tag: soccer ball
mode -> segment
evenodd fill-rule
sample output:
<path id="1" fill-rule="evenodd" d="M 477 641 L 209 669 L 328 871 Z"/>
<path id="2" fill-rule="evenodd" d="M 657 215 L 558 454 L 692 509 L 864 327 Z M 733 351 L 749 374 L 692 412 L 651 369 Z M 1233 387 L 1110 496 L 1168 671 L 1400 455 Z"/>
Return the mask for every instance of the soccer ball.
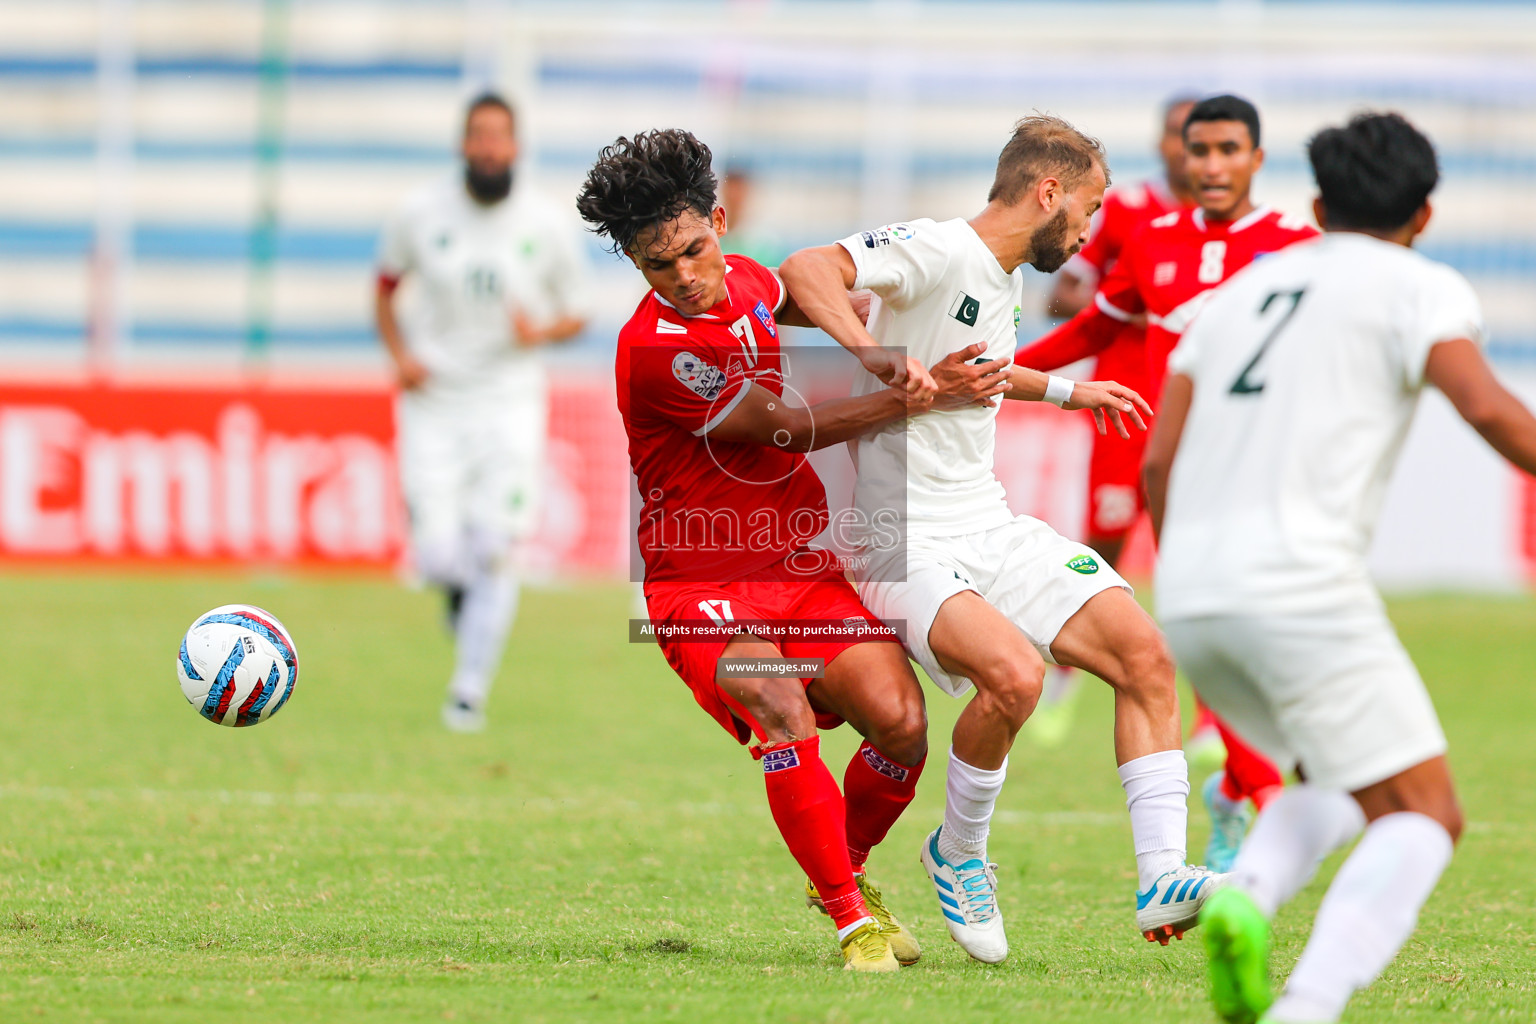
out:
<path id="1" fill-rule="evenodd" d="M 270 613 L 255 606 L 232 604 L 215 608 L 195 620 L 181 643 L 176 669 L 182 692 L 189 703 L 197 707 L 201 715 L 214 723 L 235 727 L 255 725 L 272 717 L 289 699 L 297 682 L 298 666 L 296 648 L 286 628 Z"/>

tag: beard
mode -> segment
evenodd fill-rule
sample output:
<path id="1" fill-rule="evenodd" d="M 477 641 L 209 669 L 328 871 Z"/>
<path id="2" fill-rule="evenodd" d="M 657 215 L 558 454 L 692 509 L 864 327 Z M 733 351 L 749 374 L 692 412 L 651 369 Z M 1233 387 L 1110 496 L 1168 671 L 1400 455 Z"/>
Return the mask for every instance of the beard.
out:
<path id="1" fill-rule="evenodd" d="M 481 170 L 472 164 L 467 164 L 465 172 L 465 185 L 475 201 L 483 205 L 491 205 L 502 201 L 509 195 L 512 183 L 512 169 L 510 165 L 494 171 Z"/>
<path id="2" fill-rule="evenodd" d="M 1064 207 L 1048 221 L 1035 229 L 1030 238 L 1030 247 L 1033 257 L 1029 264 L 1038 271 L 1049 274 L 1059 269 L 1078 249 L 1077 244 L 1067 245 L 1067 212 Z"/>

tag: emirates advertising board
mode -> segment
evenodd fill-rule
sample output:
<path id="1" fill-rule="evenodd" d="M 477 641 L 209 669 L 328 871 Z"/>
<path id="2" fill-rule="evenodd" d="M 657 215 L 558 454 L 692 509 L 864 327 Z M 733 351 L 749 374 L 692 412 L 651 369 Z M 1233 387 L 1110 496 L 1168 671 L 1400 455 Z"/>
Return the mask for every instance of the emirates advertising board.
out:
<path id="1" fill-rule="evenodd" d="M 66 382 L 0 382 L 0 559 L 11 562 L 242 564 L 305 567 L 409 568 L 407 529 L 398 489 L 392 392 L 380 386 L 113 384 Z M 1536 581 L 1536 482 L 1512 470 L 1486 447 L 1437 393 L 1426 394 L 1389 493 L 1373 553 L 1372 567 L 1385 588 L 1513 589 Z M 551 382 L 548 460 L 543 523 L 523 554 L 532 575 L 625 578 L 633 535 L 626 439 L 609 384 L 557 373 Z M 1091 425 L 1088 417 L 1030 403 L 1006 402 L 998 421 L 998 471 L 1015 511 L 1040 516 L 1067 533 L 1081 533 Z M 851 472 L 843 445 L 814 455 L 837 508 Z M 1127 550 L 1128 572 L 1144 576 L 1151 568 L 1152 547 L 1143 522 Z M 1511 382 L 1527 403 L 1536 406 L 1535 374 L 1516 376 Z"/>

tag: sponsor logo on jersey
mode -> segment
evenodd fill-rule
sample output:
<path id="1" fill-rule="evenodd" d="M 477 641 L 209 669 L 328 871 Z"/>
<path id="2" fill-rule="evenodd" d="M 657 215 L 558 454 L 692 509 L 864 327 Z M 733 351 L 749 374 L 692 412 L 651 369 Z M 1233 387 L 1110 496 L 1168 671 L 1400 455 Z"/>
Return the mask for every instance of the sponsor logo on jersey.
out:
<path id="1" fill-rule="evenodd" d="M 910 770 L 887 759 L 871 746 L 863 746 L 860 751 L 862 758 L 870 768 L 880 774 L 898 782 L 905 782 L 910 774 Z"/>
<path id="2" fill-rule="evenodd" d="M 1016 330 L 1020 326 L 1022 317 L 1022 308 L 1019 306 L 1015 306 L 1013 313 L 1013 323 Z"/>
<path id="3" fill-rule="evenodd" d="M 901 223 L 889 225 L 870 231 L 861 232 L 861 236 L 866 247 L 872 249 L 882 246 L 888 246 L 894 241 L 906 241 L 915 236 L 915 230 L 908 224 Z"/>
<path id="4" fill-rule="evenodd" d="M 688 334 L 688 329 L 685 325 L 671 323 L 663 319 L 658 319 L 656 326 L 657 332 L 663 334 Z"/>
<path id="5" fill-rule="evenodd" d="M 797 751 L 791 747 L 767 751 L 762 758 L 763 770 L 765 774 L 798 767 L 800 763 Z"/>
<path id="6" fill-rule="evenodd" d="M 705 362 L 690 352 L 681 352 L 675 356 L 672 366 L 675 377 L 687 388 L 708 401 L 714 401 L 723 389 L 727 380 L 726 374 L 719 368 Z"/>
<path id="7" fill-rule="evenodd" d="M 1156 218 L 1150 222 L 1150 226 L 1157 227 L 1169 227 L 1174 225 L 1179 221 L 1180 211 L 1174 211 Z"/>
<path id="8" fill-rule="evenodd" d="M 978 321 L 980 310 L 979 300 L 972 297 L 962 291 L 956 296 L 949 309 L 949 315 L 966 326 L 975 326 Z"/>
<path id="9" fill-rule="evenodd" d="M 1074 558 L 1066 563 L 1066 567 L 1073 571 L 1083 575 L 1092 575 L 1099 571 L 1099 564 L 1093 556 L 1085 553 Z"/>
<path id="10" fill-rule="evenodd" d="M 1154 286 L 1162 287 L 1168 285 L 1175 279 L 1177 271 L 1177 262 L 1169 261 L 1156 264 L 1154 268 L 1153 277 Z"/>
<path id="11" fill-rule="evenodd" d="M 776 326 L 770 311 L 764 302 L 760 300 L 754 308 L 753 313 L 762 324 L 772 338 L 777 338 L 777 333 Z"/>

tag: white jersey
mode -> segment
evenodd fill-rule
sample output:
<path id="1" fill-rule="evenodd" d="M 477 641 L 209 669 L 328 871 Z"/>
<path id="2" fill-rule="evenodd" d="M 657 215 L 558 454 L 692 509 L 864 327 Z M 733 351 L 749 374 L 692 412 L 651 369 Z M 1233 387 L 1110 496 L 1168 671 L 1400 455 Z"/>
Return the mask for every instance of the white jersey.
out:
<path id="1" fill-rule="evenodd" d="M 857 266 L 856 288 L 871 290 L 878 298 L 869 320 L 870 333 L 882 346 L 901 351 L 930 367 L 948 354 L 978 342 L 987 345 L 983 359 L 1012 360 L 1021 313 L 1022 271 L 1007 272 L 964 218 L 942 222 L 923 219 L 858 234 L 840 241 Z M 956 411 L 935 412 L 897 422 L 857 440 L 854 453 L 858 474 L 853 501 L 863 523 L 880 524 L 897 511 L 911 535 L 952 536 L 995 528 L 1013 520 L 1003 488 L 993 472 L 997 407 L 977 407 Z M 871 374 L 861 372 L 853 393 L 862 396 L 885 387 Z"/>
<path id="2" fill-rule="evenodd" d="M 413 293 L 401 306 L 401 329 L 408 348 L 432 373 L 428 388 L 450 390 L 543 381 L 542 360 L 535 350 L 519 350 L 513 337 L 512 314 L 519 310 L 540 325 L 563 315 L 583 316 L 587 314 L 589 271 L 580 230 L 561 210 L 522 183 L 515 183 L 509 198 L 491 206 L 478 205 L 469 195 L 460 176 L 450 176 L 422 188 L 411 195 L 385 227 L 379 244 L 379 271 L 384 276 L 415 279 Z"/>
<path id="3" fill-rule="evenodd" d="M 1158 614 L 1166 619 L 1222 614 L 1319 614 L 1379 601 L 1368 574 L 1367 555 L 1389 479 L 1417 405 L 1430 348 L 1438 342 L 1463 338 L 1482 345 L 1484 331 L 1478 299 L 1463 276 L 1406 248 L 1357 233 L 1340 232 L 1266 256 L 1216 290 L 1169 359 L 1169 371 L 1193 379 L 1193 398 L 1171 474 L 1156 579 Z"/>

